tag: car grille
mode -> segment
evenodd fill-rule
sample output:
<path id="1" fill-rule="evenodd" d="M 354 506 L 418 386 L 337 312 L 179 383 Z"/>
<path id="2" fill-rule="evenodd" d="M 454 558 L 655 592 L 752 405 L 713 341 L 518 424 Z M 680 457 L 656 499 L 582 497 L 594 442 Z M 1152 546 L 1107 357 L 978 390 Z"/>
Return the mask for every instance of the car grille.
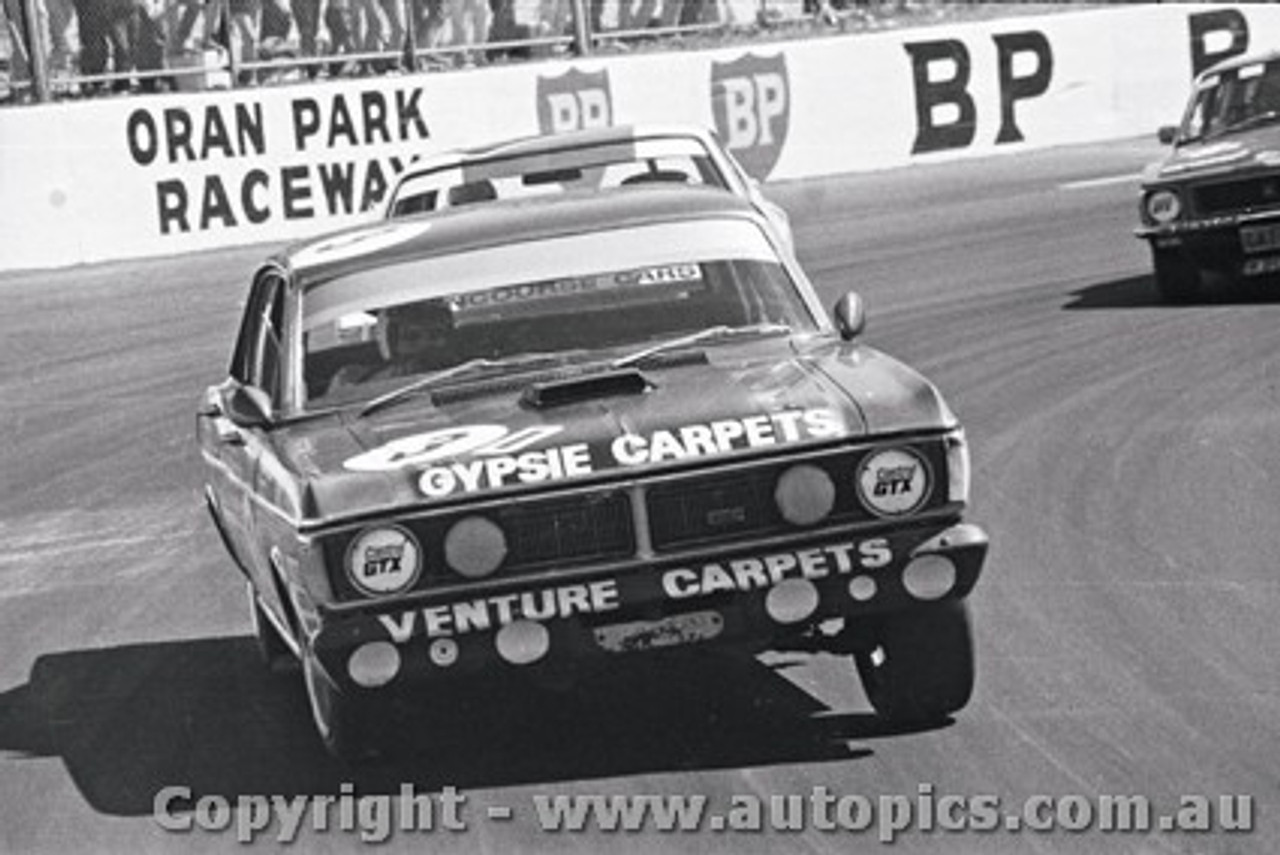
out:
<path id="1" fill-rule="evenodd" d="M 774 478 L 770 470 L 756 470 L 708 481 L 676 481 L 656 486 L 648 492 L 648 507 L 651 536 L 655 549 L 664 550 L 679 546 L 750 534 L 766 534 L 785 525 L 778 513 L 771 495 Z"/>
<path id="2" fill-rule="evenodd" d="M 496 520 L 507 535 L 508 556 L 504 566 L 509 571 L 531 570 L 554 564 L 559 565 L 631 556 L 635 550 L 629 501 L 625 494 L 613 493 L 575 498 L 571 500 L 514 505 L 496 514 Z"/>
<path id="3" fill-rule="evenodd" d="M 600 487 L 549 497 L 518 498 L 505 503 L 400 521 L 415 534 L 424 552 L 426 569 L 416 586 L 420 589 L 459 583 L 462 579 L 447 566 L 444 543 L 451 527 L 466 517 L 481 516 L 498 524 L 506 538 L 506 552 L 495 578 L 639 559 L 641 538 L 636 535 L 632 501 L 643 501 L 648 525 L 648 542 L 658 555 L 793 532 L 797 527 L 783 518 L 774 496 L 779 477 L 801 460 L 770 460 L 718 472 L 704 469 L 646 480 L 639 485 Z M 835 489 L 833 508 L 822 524 L 857 524 L 877 521 L 858 499 L 854 475 L 862 458 L 874 449 L 867 447 L 805 457 L 802 463 L 825 470 Z M 325 545 L 337 594 L 344 599 L 360 598 L 344 571 L 347 547 L 359 532 L 352 530 L 345 537 L 329 539 Z M 934 474 L 933 491 L 925 507 L 935 507 L 946 502 L 946 459 L 942 442 L 930 441 L 911 445 L 924 456 Z"/>
<path id="4" fill-rule="evenodd" d="M 1248 212 L 1276 207 L 1280 207 L 1280 174 L 1263 177 L 1212 184 L 1199 187 L 1195 190 L 1196 210 L 1203 216 L 1208 216 Z"/>
<path id="5" fill-rule="evenodd" d="M 793 526 L 782 517 L 774 497 L 775 486 L 784 471 L 795 464 L 795 460 L 756 467 L 721 477 L 693 476 L 654 485 L 647 491 L 651 538 L 656 551 L 668 551 L 793 530 Z M 863 452 L 847 452 L 805 461 L 826 471 L 836 489 L 834 504 L 829 521 L 854 522 L 872 519 L 858 501 L 852 475 Z"/>

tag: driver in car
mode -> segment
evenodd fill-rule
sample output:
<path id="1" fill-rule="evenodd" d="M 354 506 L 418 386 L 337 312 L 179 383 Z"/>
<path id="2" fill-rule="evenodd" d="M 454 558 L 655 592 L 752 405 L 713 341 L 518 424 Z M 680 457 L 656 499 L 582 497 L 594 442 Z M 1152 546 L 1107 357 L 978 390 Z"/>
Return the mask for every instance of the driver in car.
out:
<path id="1" fill-rule="evenodd" d="M 380 322 L 375 332 L 381 364 L 351 364 L 344 366 L 336 372 L 329 387 L 330 391 L 354 385 L 393 378 L 417 375 L 443 369 L 455 362 L 454 320 L 452 308 L 443 300 L 431 299 L 382 309 Z"/>

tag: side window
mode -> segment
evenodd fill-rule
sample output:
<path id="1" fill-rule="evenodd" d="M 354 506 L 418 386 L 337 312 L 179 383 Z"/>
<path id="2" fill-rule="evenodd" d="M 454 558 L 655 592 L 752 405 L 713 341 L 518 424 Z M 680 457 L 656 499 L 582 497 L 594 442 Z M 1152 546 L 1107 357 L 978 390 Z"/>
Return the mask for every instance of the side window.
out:
<path id="1" fill-rule="evenodd" d="M 391 217 L 405 216 L 417 213 L 435 211 L 438 192 L 433 190 L 408 195 L 396 200 Z"/>
<path id="2" fill-rule="evenodd" d="M 283 368 L 284 282 L 276 272 L 261 273 L 253 287 L 245 312 L 232 366 L 232 376 L 240 382 L 263 389 L 274 402 L 278 402 L 282 387 Z"/>
<path id="3" fill-rule="evenodd" d="M 282 389 L 284 309 L 283 282 L 274 276 L 270 278 L 262 314 L 257 363 L 255 367 L 253 384 L 264 390 L 274 403 L 279 403 Z"/>

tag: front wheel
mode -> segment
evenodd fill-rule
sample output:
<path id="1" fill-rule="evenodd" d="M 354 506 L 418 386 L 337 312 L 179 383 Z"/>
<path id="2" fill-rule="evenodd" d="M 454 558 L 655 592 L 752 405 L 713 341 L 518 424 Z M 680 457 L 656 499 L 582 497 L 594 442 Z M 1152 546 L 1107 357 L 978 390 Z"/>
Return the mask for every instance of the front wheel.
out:
<path id="1" fill-rule="evenodd" d="M 261 661 L 272 673 L 284 673 L 296 671 L 298 663 L 297 657 L 265 612 L 265 609 L 257 597 L 252 583 L 246 583 L 251 623 L 254 632 L 255 646 Z"/>
<path id="2" fill-rule="evenodd" d="M 949 602 L 886 618 L 877 633 L 877 647 L 854 654 L 855 663 L 868 699 L 879 716 L 894 723 L 920 724 L 938 721 L 964 707 L 971 698 L 975 677 L 972 635 L 967 608 L 963 602 Z"/>
<path id="3" fill-rule="evenodd" d="M 1193 302 L 1201 297 L 1202 274 L 1192 261 L 1176 250 L 1158 249 L 1152 247 L 1155 286 L 1164 303 L 1183 304 Z"/>
<path id="4" fill-rule="evenodd" d="M 350 763 L 363 763 L 378 759 L 382 752 L 374 738 L 370 723 L 369 710 L 356 699 L 339 691 L 325 672 L 312 652 L 308 651 L 303 654 L 303 673 L 314 724 L 327 750 L 337 758 Z"/>

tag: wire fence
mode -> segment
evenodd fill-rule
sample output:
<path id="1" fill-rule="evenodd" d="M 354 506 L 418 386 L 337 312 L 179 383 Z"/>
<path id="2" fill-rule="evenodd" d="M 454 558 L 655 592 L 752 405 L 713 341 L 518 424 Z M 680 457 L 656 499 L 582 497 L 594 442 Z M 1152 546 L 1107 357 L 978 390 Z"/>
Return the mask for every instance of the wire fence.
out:
<path id="1" fill-rule="evenodd" d="M 841 29 L 886 18 L 983 5 L 932 0 L 2 0 L 3 26 L 0 30 L 0 102 L 16 104 L 134 92 L 187 91 L 472 66 L 524 59 L 635 49 L 638 44 L 792 28 Z"/>

